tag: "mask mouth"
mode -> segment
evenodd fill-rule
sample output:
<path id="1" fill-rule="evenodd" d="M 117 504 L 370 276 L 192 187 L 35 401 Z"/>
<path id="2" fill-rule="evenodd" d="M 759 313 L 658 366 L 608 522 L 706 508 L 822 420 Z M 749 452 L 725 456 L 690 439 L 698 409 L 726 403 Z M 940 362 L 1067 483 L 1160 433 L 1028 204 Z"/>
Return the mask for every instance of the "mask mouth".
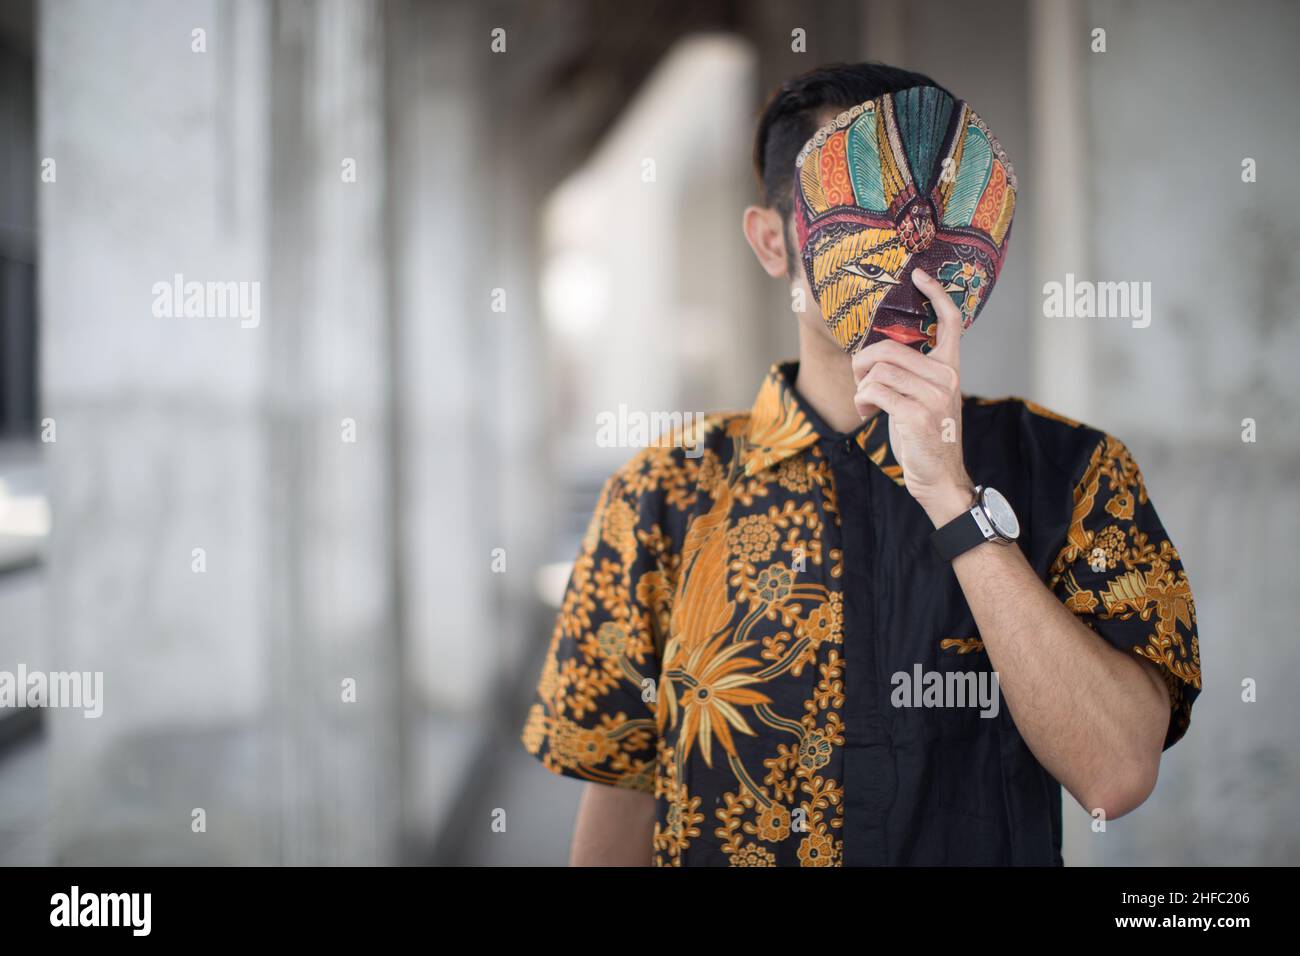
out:
<path id="1" fill-rule="evenodd" d="M 930 312 L 916 312 L 894 309 L 880 309 L 877 314 L 869 335 L 867 345 L 885 337 L 909 346 L 915 346 L 929 341 L 929 336 L 923 329 L 933 321 Z"/>

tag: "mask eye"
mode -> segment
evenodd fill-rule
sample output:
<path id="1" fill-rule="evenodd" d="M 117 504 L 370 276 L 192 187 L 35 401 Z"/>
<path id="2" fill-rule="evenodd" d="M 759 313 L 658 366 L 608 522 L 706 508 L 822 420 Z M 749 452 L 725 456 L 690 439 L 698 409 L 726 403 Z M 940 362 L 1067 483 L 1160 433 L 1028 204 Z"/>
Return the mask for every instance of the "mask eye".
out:
<path id="1" fill-rule="evenodd" d="M 880 283 L 892 285 L 898 284 L 899 280 L 878 265 L 869 263 L 861 263 L 854 262 L 846 264 L 842 267 L 843 271 Z"/>

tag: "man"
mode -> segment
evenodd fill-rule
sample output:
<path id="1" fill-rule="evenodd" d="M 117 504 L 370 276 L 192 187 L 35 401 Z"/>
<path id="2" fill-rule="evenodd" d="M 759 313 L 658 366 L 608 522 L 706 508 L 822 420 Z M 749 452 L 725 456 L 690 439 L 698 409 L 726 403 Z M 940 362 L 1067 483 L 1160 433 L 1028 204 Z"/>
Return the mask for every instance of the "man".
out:
<path id="1" fill-rule="evenodd" d="M 1201 681 L 1194 603 L 1178 556 L 1147 497 L 1141 475 L 1122 443 L 1024 400 L 962 396 L 959 343 L 999 270 L 1014 206 L 1015 172 L 982 120 L 925 76 L 877 64 L 817 69 L 784 85 L 761 116 L 753 155 L 766 203 L 744 211 L 744 233 L 767 274 L 790 281 L 800 314 L 800 361 L 772 366 L 750 413 L 711 415 L 677 447 L 646 448 L 606 482 L 576 563 L 522 740 L 548 768 L 586 781 L 571 852 L 574 864 L 677 865 L 1060 865 L 1062 785 L 1094 817 L 1113 820 L 1142 804 L 1155 785 L 1161 754 L 1184 734 Z"/>

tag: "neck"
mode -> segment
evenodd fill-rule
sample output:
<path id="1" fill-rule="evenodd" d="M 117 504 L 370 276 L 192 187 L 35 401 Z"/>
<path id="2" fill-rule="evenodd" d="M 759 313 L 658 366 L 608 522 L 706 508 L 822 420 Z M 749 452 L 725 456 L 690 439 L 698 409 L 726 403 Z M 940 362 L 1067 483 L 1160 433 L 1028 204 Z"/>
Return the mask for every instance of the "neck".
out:
<path id="1" fill-rule="evenodd" d="M 801 324 L 799 330 L 800 337 L 799 366 L 795 383 L 796 392 L 833 428 L 842 433 L 853 432 L 865 419 L 858 412 L 853 402 L 857 385 L 852 372 L 851 358 L 823 333 Z M 873 407 L 868 410 L 868 419 L 878 410 Z"/>

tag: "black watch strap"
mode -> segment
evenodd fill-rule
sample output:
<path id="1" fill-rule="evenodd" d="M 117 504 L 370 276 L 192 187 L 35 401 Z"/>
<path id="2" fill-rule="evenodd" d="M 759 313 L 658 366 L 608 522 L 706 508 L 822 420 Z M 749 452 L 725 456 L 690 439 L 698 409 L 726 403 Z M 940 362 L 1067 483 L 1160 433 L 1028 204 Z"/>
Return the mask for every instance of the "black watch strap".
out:
<path id="1" fill-rule="evenodd" d="M 950 561 L 961 554 L 988 540 L 969 508 L 968 509 L 951 521 L 931 533 L 931 541 L 938 554 L 946 561 Z"/>

